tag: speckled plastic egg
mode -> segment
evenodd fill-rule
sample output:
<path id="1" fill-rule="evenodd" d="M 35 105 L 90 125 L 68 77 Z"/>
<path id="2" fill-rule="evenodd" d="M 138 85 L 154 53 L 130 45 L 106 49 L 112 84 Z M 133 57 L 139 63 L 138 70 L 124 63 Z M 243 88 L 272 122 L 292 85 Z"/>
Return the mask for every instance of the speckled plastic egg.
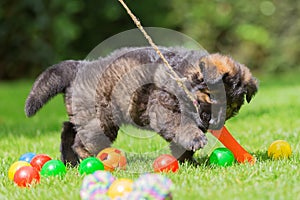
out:
<path id="1" fill-rule="evenodd" d="M 87 175 L 84 179 L 81 187 L 80 194 L 82 200 L 95 199 L 107 199 L 105 198 L 110 199 L 106 195 L 108 189 L 115 179 L 111 173 L 106 171 L 98 170 L 100 171 L 97 171 L 92 174 Z"/>
<path id="2" fill-rule="evenodd" d="M 174 186 L 171 180 L 165 176 L 158 174 L 145 174 L 141 176 L 134 182 L 133 187 L 133 191 L 141 191 L 148 194 L 150 198 L 150 199 L 163 200 L 172 199 L 172 197 L 171 192 Z"/>

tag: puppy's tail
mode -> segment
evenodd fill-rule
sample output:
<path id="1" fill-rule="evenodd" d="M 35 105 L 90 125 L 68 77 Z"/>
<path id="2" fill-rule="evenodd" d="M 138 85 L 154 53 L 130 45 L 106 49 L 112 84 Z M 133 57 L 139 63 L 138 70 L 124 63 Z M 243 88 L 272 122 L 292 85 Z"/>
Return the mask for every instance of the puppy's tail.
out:
<path id="1" fill-rule="evenodd" d="M 52 66 L 42 73 L 36 80 L 27 98 L 25 105 L 25 112 L 28 117 L 32 116 L 50 99 L 59 93 L 64 92 L 66 88 L 70 86 L 71 82 L 75 79 L 76 75 L 78 69 L 79 61 L 74 61 L 70 60 L 68 61 L 64 61 L 58 64 Z"/>

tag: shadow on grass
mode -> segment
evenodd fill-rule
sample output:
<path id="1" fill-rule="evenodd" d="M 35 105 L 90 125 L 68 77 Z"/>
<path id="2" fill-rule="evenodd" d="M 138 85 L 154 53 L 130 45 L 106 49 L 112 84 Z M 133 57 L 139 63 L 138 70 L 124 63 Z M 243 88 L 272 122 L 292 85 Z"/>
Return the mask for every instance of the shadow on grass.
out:
<path id="1" fill-rule="evenodd" d="M 210 166 L 209 160 L 209 156 L 207 154 L 206 156 L 198 157 L 194 157 L 194 158 L 197 163 L 196 164 L 194 163 L 190 163 L 197 167 L 206 167 Z M 186 164 L 190 164 L 189 162 Z"/>
<path id="2" fill-rule="evenodd" d="M 213 168 L 213 166 L 211 166 L 209 161 L 209 157 L 208 155 L 206 156 L 198 157 L 194 157 L 197 163 L 198 164 L 192 163 L 188 163 L 190 162 L 185 163 L 185 165 L 190 165 L 196 167 L 208 167 Z M 249 153 L 255 157 L 257 162 L 263 162 L 267 161 L 272 160 L 272 159 L 268 157 L 267 151 L 258 151 L 254 152 L 251 152 Z"/>
<path id="3" fill-rule="evenodd" d="M 254 155 L 258 162 L 263 162 L 268 160 L 272 160 L 268 157 L 267 151 L 259 151 L 255 152 L 251 152 L 252 155 Z"/>

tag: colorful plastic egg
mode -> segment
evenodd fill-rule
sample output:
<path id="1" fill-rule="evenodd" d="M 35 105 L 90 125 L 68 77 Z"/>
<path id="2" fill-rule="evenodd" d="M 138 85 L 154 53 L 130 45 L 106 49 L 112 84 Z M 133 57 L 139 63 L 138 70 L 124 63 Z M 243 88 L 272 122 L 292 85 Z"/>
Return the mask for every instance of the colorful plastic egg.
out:
<path id="1" fill-rule="evenodd" d="M 43 166 L 47 161 L 51 160 L 51 157 L 45 154 L 38 154 L 36 155 L 35 155 L 32 159 L 30 163 L 32 167 L 36 169 L 38 171 L 40 171 Z"/>
<path id="2" fill-rule="evenodd" d="M 122 178 L 124 179 L 119 179 L 113 182 L 109 188 L 108 193 L 107 193 L 109 197 L 113 199 L 117 197 L 123 196 L 128 193 L 132 191 L 133 181 L 129 179 L 126 179 Z"/>
<path id="3" fill-rule="evenodd" d="M 8 171 L 8 176 L 10 180 L 13 180 L 14 178 L 14 176 L 17 170 L 22 167 L 25 166 L 31 166 L 30 163 L 29 163 L 25 161 L 18 161 L 14 163 L 13 163 L 10 167 Z"/>
<path id="4" fill-rule="evenodd" d="M 224 147 L 222 147 L 215 149 L 211 154 L 209 160 L 209 161 L 211 165 L 226 166 L 231 166 L 233 163 L 235 159 L 233 153 L 228 149 Z"/>
<path id="5" fill-rule="evenodd" d="M 104 166 L 103 164 L 98 158 L 94 157 L 89 157 L 81 161 L 80 165 L 79 166 L 79 172 L 81 175 L 84 174 L 91 174 L 98 170 L 104 170 Z"/>
<path id="6" fill-rule="evenodd" d="M 99 199 L 109 199 L 109 198 L 106 194 L 110 186 L 115 180 L 115 179 L 111 173 L 107 171 L 98 171 L 100 170 L 96 171 L 92 174 L 90 174 L 84 177 L 81 187 L 80 191 L 80 195 L 82 200 Z"/>
<path id="7" fill-rule="evenodd" d="M 106 148 L 99 152 L 97 156 L 102 162 L 104 165 L 105 170 L 109 171 L 113 171 L 116 169 L 126 169 L 126 165 L 127 161 L 126 160 L 125 153 L 118 149 L 114 148 Z"/>
<path id="8" fill-rule="evenodd" d="M 268 151 L 268 155 L 270 158 L 277 159 L 289 158 L 292 154 L 292 150 L 290 144 L 287 142 L 283 140 L 276 140 L 269 146 Z"/>
<path id="9" fill-rule="evenodd" d="M 40 172 L 41 176 L 46 176 L 44 177 L 53 176 L 61 176 L 61 177 L 65 175 L 66 173 L 66 168 L 63 162 L 59 160 L 50 160 L 44 164 Z"/>
<path id="10" fill-rule="evenodd" d="M 40 182 L 40 175 L 38 171 L 34 168 L 30 166 L 24 166 L 17 170 L 14 176 L 14 182 L 20 187 L 29 187 Z"/>
<path id="11" fill-rule="evenodd" d="M 155 172 L 171 172 L 169 171 L 175 172 L 179 169 L 179 165 L 177 160 L 176 158 L 172 156 L 167 154 L 163 154 L 154 160 L 153 167 Z"/>
<path id="12" fill-rule="evenodd" d="M 29 153 L 26 153 L 20 156 L 19 161 L 24 161 L 30 163 L 32 159 L 36 154 L 31 152 L 27 152 Z"/>

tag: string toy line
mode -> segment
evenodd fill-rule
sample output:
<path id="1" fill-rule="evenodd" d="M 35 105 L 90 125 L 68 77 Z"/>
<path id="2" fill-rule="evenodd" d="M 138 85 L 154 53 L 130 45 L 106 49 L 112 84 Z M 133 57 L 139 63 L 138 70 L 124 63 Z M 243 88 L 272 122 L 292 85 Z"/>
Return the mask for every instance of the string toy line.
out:
<path id="1" fill-rule="evenodd" d="M 173 78 L 177 83 L 184 91 L 189 98 L 193 103 L 194 107 L 195 106 L 197 113 L 198 111 L 198 103 L 196 99 L 194 98 L 192 94 L 187 88 L 184 84 L 183 79 L 178 76 L 178 75 L 172 68 L 157 46 L 153 41 L 152 39 L 144 29 L 140 22 L 137 18 L 131 11 L 123 0 L 118 0 L 122 5 L 125 9 L 137 27 L 143 34 L 144 36 L 152 47 L 160 57 L 172 74 Z"/>

